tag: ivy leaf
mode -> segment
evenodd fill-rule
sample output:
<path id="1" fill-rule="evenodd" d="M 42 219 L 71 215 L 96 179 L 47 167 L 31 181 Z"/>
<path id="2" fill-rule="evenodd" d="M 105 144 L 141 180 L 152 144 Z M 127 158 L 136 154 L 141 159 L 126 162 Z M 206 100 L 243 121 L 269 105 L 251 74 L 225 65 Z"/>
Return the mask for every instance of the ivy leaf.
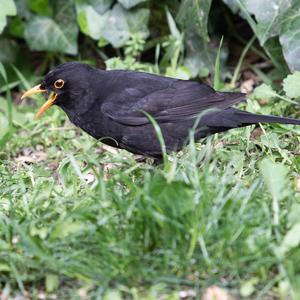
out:
<path id="1" fill-rule="evenodd" d="M 103 30 L 102 35 L 108 42 L 112 44 L 113 47 L 118 48 L 124 45 L 126 42 L 130 37 L 130 33 L 129 28 L 125 14 L 125 10 L 124 9 L 121 5 L 117 4 L 116 4 L 110 12 L 110 13 L 107 20 L 105 28 Z"/>
<path id="2" fill-rule="evenodd" d="M 15 4 L 13 0 L 0 0 L 0 33 L 1 33 L 7 24 L 7 20 L 6 17 L 9 16 L 13 16 L 17 13 Z"/>
<path id="3" fill-rule="evenodd" d="M 49 6 L 49 0 L 29 0 L 28 5 L 31 11 L 32 11 L 38 14 L 49 16 L 51 15 L 51 6 Z"/>
<path id="4" fill-rule="evenodd" d="M 77 29 L 75 30 L 66 31 L 65 29 L 60 27 L 52 18 L 39 16 L 31 19 L 27 24 L 25 30 L 25 38 L 31 50 L 42 51 L 60 52 L 74 55 L 77 54 Z M 40 29 L 43 28 L 43 30 Z"/>
<path id="5" fill-rule="evenodd" d="M 118 0 L 118 2 L 122 4 L 126 9 L 129 9 L 135 6 L 140 3 L 147 1 L 148 0 Z"/>
<path id="6" fill-rule="evenodd" d="M 72 1 L 58 1 L 54 10 L 54 19 L 44 16 L 38 16 L 32 17 L 26 25 L 25 30 L 25 39 L 31 50 L 42 51 L 47 51 L 65 53 L 74 55 L 78 53 L 77 44 L 78 28 L 76 22 L 75 12 Z"/>
<path id="7" fill-rule="evenodd" d="M 295 98 L 300 97 L 300 84 L 299 86 L 300 78 L 300 72 L 298 71 L 293 74 L 287 76 L 283 81 L 283 89 L 288 97 L 291 98 Z"/>
<path id="8" fill-rule="evenodd" d="M 87 1 L 79 0 L 81 2 L 90 5 L 101 15 L 108 11 L 112 5 L 114 1 L 115 0 L 91 0 Z"/>
<path id="9" fill-rule="evenodd" d="M 245 6 L 247 7 L 248 13 L 253 14 L 255 17 L 257 22 L 255 30 L 256 34 L 260 41 L 261 45 L 264 45 L 266 41 L 270 38 L 279 34 L 280 27 L 281 17 L 291 6 L 292 2 L 289 0 L 263 0 L 265 1 L 257 0 L 244 0 Z"/>
<path id="10" fill-rule="evenodd" d="M 275 91 L 269 85 L 265 84 L 261 84 L 260 86 L 256 87 L 252 95 L 254 99 L 260 99 L 269 100 L 273 99 L 276 95 Z"/>
<path id="11" fill-rule="evenodd" d="M 283 52 L 285 59 L 288 64 L 291 71 L 300 70 L 300 62 L 299 58 L 300 54 L 300 34 L 299 30 L 300 22 L 300 16 L 299 12 L 300 8 L 299 0 L 282 18 L 282 23 L 280 31 L 280 37 L 279 39 L 282 46 Z"/>
<path id="12" fill-rule="evenodd" d="M 149 9 L 135 9 L 131 11 L 126 11 L 120 4 L 116 4 L 111 11 L 107 19 L 106 25 L 103 29 L 102 36 L 106 40 L 114 46 L 112 47 L 118 48 L 124 45 L 128 40 L 132 34 L 140 34 L 145 39 L 149 34 L 147 26 L 149 18 Z"/>
<path id="13" fill-rule="evenodd" d="M 15 40 L 11 39 L 4 39 L 2 38 L 0 42 L 0 62 L 5 63 L 12 63 L 15 61 L 17 54 L 18 49 L 18 45 Z"/>
<path id="14" fill-rule="evenodd" d="M 138 34 L 144 39 L 146 39 L 149 35 L 148 25 L 150 14 L 150 10 L 148 9 L 132 9 L 134 10 L 126 11 L 125 9 L 125 17 L 127 21 L 129 29 L 131 35 L 134 34 Z"/>
<path id="15" fill-rule="evenodd" d="M 212 0 L 183 0 L 178 12 L 177 19 L 180 24 L 184 27 L 185 31 L 190 32 L 195 32 L 206 41 L 210 40 L 209 39 L 207 28 L 208 18 Z"/>
<path id="16" fill-rule="evenodd" d="M 100 39 L 102 35 L 102 31 L 107 21 L 108 16 L 108 12 L 101 15 L 95 10 L 93 6 L 84 4 L 76 4 L 77 16 L 77 21 L 81 31 L 85 34 L 91 37 L 96 40 Z"/>
<path id="17" fill-rule="evenodd" d="M 214 65 L 218 52 L 218 48 L 212 43 L 207 43 L 202 39 L 201 39 L 194 33 L 190 32 L 186 34 L 185 44 L 186 50 L 186 56 L 184 61 L 184 65 L 189 69 L 193 77 L 199 76 L 204 78 L 214 71 Z M 222 63 L 221 68 L 225 62 L 228 54 L 227 48 L 223 47 L 220 54 L 221 62 Z"/>

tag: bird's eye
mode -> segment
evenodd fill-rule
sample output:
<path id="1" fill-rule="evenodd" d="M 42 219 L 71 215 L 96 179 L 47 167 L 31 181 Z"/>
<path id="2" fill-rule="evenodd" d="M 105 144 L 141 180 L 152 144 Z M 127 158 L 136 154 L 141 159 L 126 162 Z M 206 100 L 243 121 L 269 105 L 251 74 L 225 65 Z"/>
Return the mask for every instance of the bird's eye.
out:
<path id="1" fill-rule="evenodd" d="M 65 82 L 63 81 L 65 80 L 59 79 L 55 81 L 54 84 L 55 88 L 60 89 L 63 87 Z"/>

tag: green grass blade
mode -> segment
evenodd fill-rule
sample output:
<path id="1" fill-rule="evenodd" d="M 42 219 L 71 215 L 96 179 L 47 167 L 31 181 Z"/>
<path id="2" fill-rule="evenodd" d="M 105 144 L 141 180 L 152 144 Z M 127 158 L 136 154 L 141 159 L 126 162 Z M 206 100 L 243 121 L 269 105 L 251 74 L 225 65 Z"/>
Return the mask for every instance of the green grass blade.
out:
<path id="1" fill-rule="evenodd" d="M 220 77 L 220 54 L 223 42 L 223 36 L 220 41 L 220 42 L 216 59 L 214 69 L 214 81 L 213 85 L 215 90 L 220 90 L 221 86 Z"/>
<path id="2" fill-rule="evenodd" d="M 245 58 L 245 57 L 249 50 L 256 38 L 256 36 L 254 35 L 247 44 L 244 49 L 241 55 L 236 68 L 235 69 L 234 74 L 231 81 L 230 85 L 233 89 L 234 88 L 238 79 L 240 73 L 241 67 Z"/>
<path id="3" fill-rule="evenodd" d="M 167 166 L 168 158 L 166 150 L 166 146 L 164 140 L 160 127 L 154 118 L 148 113 L 144 111 L 142 111 L 147 117 L 149 119 L 153 126 L 160 144 L 163 156 L 164 165 L 165 167 Z"/>

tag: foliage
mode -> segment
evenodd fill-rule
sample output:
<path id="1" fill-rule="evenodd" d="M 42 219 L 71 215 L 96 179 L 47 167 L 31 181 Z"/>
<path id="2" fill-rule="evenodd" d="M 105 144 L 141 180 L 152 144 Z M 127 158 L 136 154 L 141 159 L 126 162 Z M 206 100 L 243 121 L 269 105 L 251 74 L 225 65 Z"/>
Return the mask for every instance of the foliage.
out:
<path id="1" fill-rule="evenodd" d="M 298 128 L 285 125 L 264 127 L 261 135 L 254 139 L 250 135 L 250 128 L 233 130 L 218 138 L 208 139 L 206 143 L 192 144 L 177 156 L 171 155 L 164 169 L 145 162 L 137 162 L 131 154 L 125 151 L 114 151 L 103 146 L 84 133 L 79 134 L 66 120 L 64 113 L 53 107 L 42 120 L 33 121 L 33 110 L 27 105 L 12 109 L 12 123 L 17 137 L 2 145 L 0 171 L 0 253 L 0 281 L 4 283 L 3 290 L 7 295 L 45 293 L 47 297 L 68 298 L 85 293 L 88 298 L 101 297 L 107 299 L 118 294 L 119 299 L 155 299 L 169 295 L 170 299 L 180 299 L 178 292 L 193 289 L 198 296 L 211 284 L 220 284 L 232 293 L 262 298 L 282 294 L 286 298 L 292 293 L 297 297 L 297 277 L 300 273 L 299 264 L 299 204 L 294 200 L 299 199 L 299 186 L 293 183 L 300 169 L 299 158 L 292 153 L 299 151 Z M 275 95 L 267 106 L 273 114 L 279 114 L 295 105 L 290 103 L 279 103 Z M 0 121 L 6 120 L 9 112 L 4 98 L 0 100 Z M 256 96 L 256 100 L 249 100 L 254 105 L 258 105 L 263 98 Z"/>
<path id="2" fill-rule="evenodd" d="M 27 6 L 25 1 L 1 0 L 0 33 L 6 27 L 2 35 L 0 52 L 16 46 L 11 44 L 11 39 L 16 37 L 25 39 L 29 49 L 37 51 L 47 51 L 74 55 L 78 54 L 78 37 L 79 31 L 97 42 L 100 49 L 109 44 L 116 48 L 123 47 L 133 35 L 138 34 L 145 40 L 149 37 L 149 19 L 154 25 L 157 21 L 154 17 L 150 20 L 150 9 L 155 16 L 160 14 L 152 0 L 96 0 L 84 1 L 80 0 L 56 1 L 50 1 L 46 0 L 34 1 L 29 0 Z M 298 30 L 300 1 L 283 0 L 268 0 L 264 1 L 250 0 L 222 0 L 233 12 L 246 20 L 264 49 L 277 67 L 283 71 L 284 65 L 284 59 L 292 71 L 300 69 L 298 57 L 300 49 Z M 174 15 L 181 31 L 185 32 L 184 41 L 187 48 L 184 64 L 192 76 L 201 75 L 206 75 L 213 70 L 213 63 L 216 52 L 211 52 L 207 45 L 210 38 L 214 39 L 215 33 L 214 29 L 220 21 L 211 10 L 212 1 L 194 0 L 185 0 L 180 4 L 172 5 Z M 217 9 L 219 15 L 223 13 L 222 9 Z M 10 17 L 7 24 L 7 16 L 15 16 Z"/>
<path id="3" fill-rule="evenodd" d="M 186 0 L 181 1 L 167 0 L 55 0 L 0 0 L 0 195 L 0 297 L 4 299 L 16 298 L 51 299 L 164 299 L 201 298 L 207 287 L 218 285 L 236 298 L 261 299 L 299 299 L 300 191 L 299 126 L 276 125 L 242 128 L 198 142 L 193 141 L 179 154 L 166 156 L 163 167 L 154 165 L 151 160 L 139 161 L 130 153 L 109 148 L 73 127 L 62 112 L 54 107 L 39 121 L 33 120 L 34 112 L 43 100 L 39 97 L 20 105 L 20 92 L 36 84 L 52 66 L 64 61 L 78 60 L 109 69 L 127 69 L 145 71 L 185 79 L 200 77 L 222 90 L 236 89 L 238 85 L 254 87 L 244 108 L 251 112 L 299 117 L 299 72 L 287 75 L 285 60 L 292 71 L 299 69 L 299 42 L 297 29 L 299 0 L 226 0 L 220 1 Z"/>

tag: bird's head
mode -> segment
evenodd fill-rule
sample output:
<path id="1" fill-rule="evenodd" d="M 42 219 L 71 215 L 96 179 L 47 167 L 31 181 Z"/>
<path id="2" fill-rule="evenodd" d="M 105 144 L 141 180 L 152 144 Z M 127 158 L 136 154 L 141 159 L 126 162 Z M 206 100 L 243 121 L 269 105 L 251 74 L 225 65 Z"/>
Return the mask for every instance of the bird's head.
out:
<path id="1" fill-rule="evenodd" d="M 65 63 L 58 66 L 49 72 L 42 81 L 41 83 L 30 89 L 22 95 L 22 99 L 26 98 L 38 93 L 46 93 L 49 98 L 39 110 L 34 117 L 36 118 L 40 117 L 47 109 L 53 105 L 57 105 L 63 108 L 70 107 L 77 107 L 79 102 L 82 110 L 84 106 L 89 104 L 84 101 L 90 90 L 89 86 L 93 76 L 94 69 L 87 65 L 76 62 L 68 62 L 70 63 Z"/>

